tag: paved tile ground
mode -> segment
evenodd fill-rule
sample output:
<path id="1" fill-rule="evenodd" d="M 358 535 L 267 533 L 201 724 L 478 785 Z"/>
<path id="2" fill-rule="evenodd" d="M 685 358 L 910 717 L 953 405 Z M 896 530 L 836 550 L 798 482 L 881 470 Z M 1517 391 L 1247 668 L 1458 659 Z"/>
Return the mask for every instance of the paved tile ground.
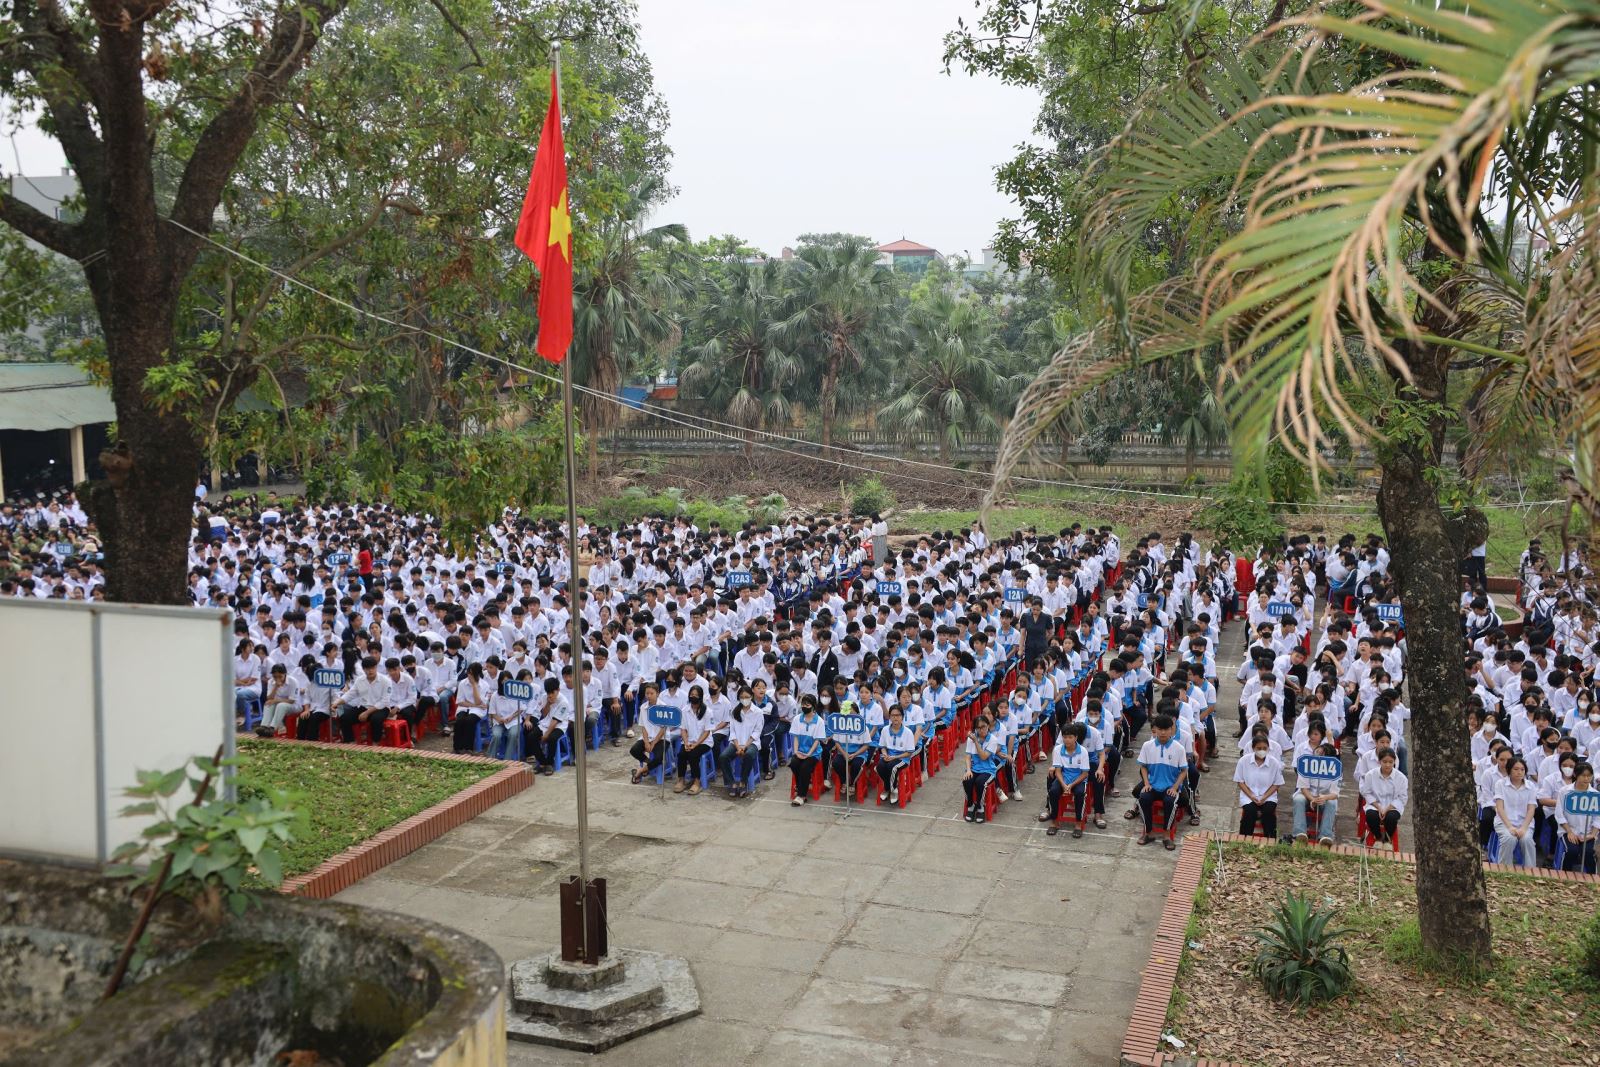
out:
<path id="1" fill-rule="evenodd" d="M 928 781 L 906 810 L 869 808 L 846 815 L 828 801 L 796 809 L 788 804 L 786 770 L 753 800 L 727 801 L 719 790 L 693 798 L 627 782 L 627 757 L 609 746 L 590 761 L 591 872 L 608 879 L 611 943 L 682 954 L 692 961 L 704 1014 L 598 1057 L 606 1062 L 747 1064 L 793 1062 L 815 1067 L 837 1064 L 1114 1064 L 1176 856 L 1155 844 L 1140 848 L 1117 799 L 1105 831 L 1047 837 L 1035 818 L 1044 798 L 1040 777 L 1025 779 L 1025 800 L 1005 804 L 991 825 L 962 822 L 959 775 L 948 768 Z M 337 899 L 439 920 L 481 938 L 510 961 L 547 951 L 557 942 L 557 883 L 576 869 L 574 778 L 564 770 L 358 884 Z M 1205 826 L 1236 829 L 1230 759 L 1217 760 L 1202 793 Z M 594 1057 L 513 1044 L 512 1064 L 590 1063 Z M 1242 641 L 1237 623 L 1224 638 L 1224 663 L 1237 664 Z M 1236 706 L 1237 685 L 1224 669 L 1223 712 Z"/>

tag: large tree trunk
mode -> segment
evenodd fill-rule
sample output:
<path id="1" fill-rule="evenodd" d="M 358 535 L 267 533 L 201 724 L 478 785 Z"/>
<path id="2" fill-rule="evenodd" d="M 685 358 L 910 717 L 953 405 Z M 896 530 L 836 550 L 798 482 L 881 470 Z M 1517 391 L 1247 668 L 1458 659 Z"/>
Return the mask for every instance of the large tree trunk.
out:
<path id="1" fill-rule="evenodd" d="M 1410 802 L 1416 840 L 1418 909 L 1422 946 L 1439 963 L 1484 964 L 1491 958 L 1491 944 L 1485 880 L 1476 835 L 1476 793 L 1465 712 L 1468 690 L 1463 664 L 1457 558 L 1434 487 L 1426 475 L 1441 455 L 1444 425 L 1437 419 L 1430 440 L 1403 438 L 1387 442 L 1382 453 L 1379 509 L 1391 552 L 1391 570 L 1404 607 L 1410 706 L 1413 712 L 1411 735 Z M 1444 402 L 1449 353 L 1414 343 L 1408 352 L 1414 386 L 1397 385 L 1403 401 Z"/>
<path id="2" fill-rule="evenodd" d="M 839 357 L 831 355 L 826 362 L 820 390 L 821 448 L 823 456 L 828 456 L 832 450 L 832 433 L 836 410 L 837 389 L 840 375 Z"/>

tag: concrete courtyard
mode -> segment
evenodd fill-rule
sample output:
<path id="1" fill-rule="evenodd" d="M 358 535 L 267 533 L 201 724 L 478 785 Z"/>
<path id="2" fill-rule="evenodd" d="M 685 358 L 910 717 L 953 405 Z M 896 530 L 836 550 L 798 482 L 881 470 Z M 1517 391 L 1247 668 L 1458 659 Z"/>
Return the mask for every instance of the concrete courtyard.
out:
<path id="1" fill-rule="evenodd" d="M 610 944 L 683 954 L 693 963 L 703 1014 L 600 1055 L 601 1062 L 843 1065 L 892 1064 L 1114 1064 L 1176 856 L 1157 845 L 1136 846 L 1136 823 L 1122 819 L 1126 796 L 1108 805 L 1108 829 L 1048 837 L 1036 818 L 1043 801 L 1042 776 L 1028 776 L 1023 801 L 1004 804 L 991 825 L 962 822 L 959 769 L 942 769 L 904 809 L 853 808 L 848 816 L 830 801 L 791 808 L 786 768 L 753 799 L 732 802 L 717 789 L 694 798 L 629 780 L 625 751 L 608 747 L 590 761 L 591 870 L 608 880 Z M 557 883 L 577 869 L 574 777 L 567 769 L 358 884 L 337 899 L 447 922 L 489 943 L 508 962 L 551 950 L 558 942 Z M 1236 829 L 1231 753 L 1241 629 L 1236 623 L 1224 637 L 1222 717 L 1225 757 L 1214 761 L 1201 797 L 1207 828 Z M 589 1055 L 512 1043 L 512 1064 L 594 1063 Z M 1138 774 L 1130 765 L 1119 778 L 1125 794 Z"/>

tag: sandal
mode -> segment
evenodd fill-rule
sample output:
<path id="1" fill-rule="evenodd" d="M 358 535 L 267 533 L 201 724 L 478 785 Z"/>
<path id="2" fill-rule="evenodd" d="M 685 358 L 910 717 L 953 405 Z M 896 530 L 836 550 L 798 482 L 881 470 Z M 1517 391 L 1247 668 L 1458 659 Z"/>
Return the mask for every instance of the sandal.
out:
<path id="1" fill-rule="evenodd" d="M 1132 820 L 1139 817 L 1140 813 L 1139 808 L 1133 808 L 1125 812 L 1123 817 L 1128 820 Z"/>
<path id="2" fill-rule="evenodd" d="M 1106 823 L 1103 817 L 1097 815 L 1094 819 L 1094 825 L 1099 829 L 1106 829 Z"/>
<path id="3" fill-rule="evenodd" d="M 1053 836 L 1057 835 L 1059 827 L 1052 825 L 1046 829 L 1047 836 Z"/>
<path id="4" fill-rule="evenodd" d="M 635 768 L 631 773 L 631 784 L 637 785 L 640 781 L 642 776 L 642 772 L 639 768 Z"/>
<path id="5" fill-rule="evenodd" d="M 1189 818 L 1189 824 L 1192 826 L 1200 826 L 1200 817 L 1198 813 L 1192 813 Z"/>
<path id="6" fill-rule="evenodd" d="M 775 771 L 769 770 L 762 775 L 763 780 L 773 780 L 775 776 Z"/>
<path id="7" fill-rule="evenodd" d="M 1175 850 L 1176 846 L 1175 841 L 1169 837 L 1167 838 L 1163 838 L 1163 844 L 1165 849 L 1169 851 Z"/>
<path id="8" fill-rule="evenodd" d="M 1076 839 L 1081 839 L 1083 835 L 1083 831 L 1081 825 L 1073 827 L 1072 836 Z"/>
<path id="9" fill-rule="evenodd" d="M 1141 846 L 1149 844 L 1154 838 L 1149 834 L 1141 834 L 1141 835 L 1137 843 Z"/>

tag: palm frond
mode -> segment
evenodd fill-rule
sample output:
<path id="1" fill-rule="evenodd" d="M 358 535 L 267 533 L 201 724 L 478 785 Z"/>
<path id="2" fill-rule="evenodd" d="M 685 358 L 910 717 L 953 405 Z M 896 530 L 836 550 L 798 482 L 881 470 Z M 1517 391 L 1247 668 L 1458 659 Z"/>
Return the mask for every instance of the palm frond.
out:
<path id="1" fill-rule="evenodd" d="M 1062 346 L 1018 399 L 1016 409 L 997 450 L 991 483 L 982 506 L 985 521 L 1011 476 L 1041 433 L 1057 422 L 1085 392 L 1134 367 L 1189 354 L 1206 342 L 1200 330 L 1200 307 L 1193 276 L 1185 275 L 1139 293 L 1129 302 L 1127 326 L 1138 344 L 1130 357 L 1118 343 L 1119 325 L 1111 320 L 1071 339 Z"/>
<path id="2" fill-rule="evenodd" d="M 1266 170 L 1249 194 L 1243 230 L 1221 246 L 1204 267 L 1207 328 L 1227 340 L 1225 399 L 1241 440 L 1263 445 L 1274 429 L 1296 441 L 1310 457 L 1324 438 L 1325 414 L 1355 438 L 1371 431 L 1345 398 L 1340 378 L 1359 374 L 1362 367 L 1385 364 L 1402 379 L 1410 376 L 1407 361 L 1396 345 L 1401 336 L 1419 339 L 1415 309 L 1439 302 L 1408 268 L 1407 218 L 1417 219 L 1430 242 L 1454 259 L 1471 261 L 1485 174 L 1507 128 L 1525 119 L 1537 102 L 1600 73 L 1600 7 L 1590 0 L 1502 0 L 1470 7 L 1458 0 L 1361 0 L 1362 12 L 1347 18 L 1323 9 L 1291 22 L 1348 45 L 1388 53 L 1400 62 L 1382 75 L 1342 93 L 1302 92 L 1272 96 L 1250 110 L 1281 110 L 1262 144 L 1292 137 L 1296 149 Z"/>

